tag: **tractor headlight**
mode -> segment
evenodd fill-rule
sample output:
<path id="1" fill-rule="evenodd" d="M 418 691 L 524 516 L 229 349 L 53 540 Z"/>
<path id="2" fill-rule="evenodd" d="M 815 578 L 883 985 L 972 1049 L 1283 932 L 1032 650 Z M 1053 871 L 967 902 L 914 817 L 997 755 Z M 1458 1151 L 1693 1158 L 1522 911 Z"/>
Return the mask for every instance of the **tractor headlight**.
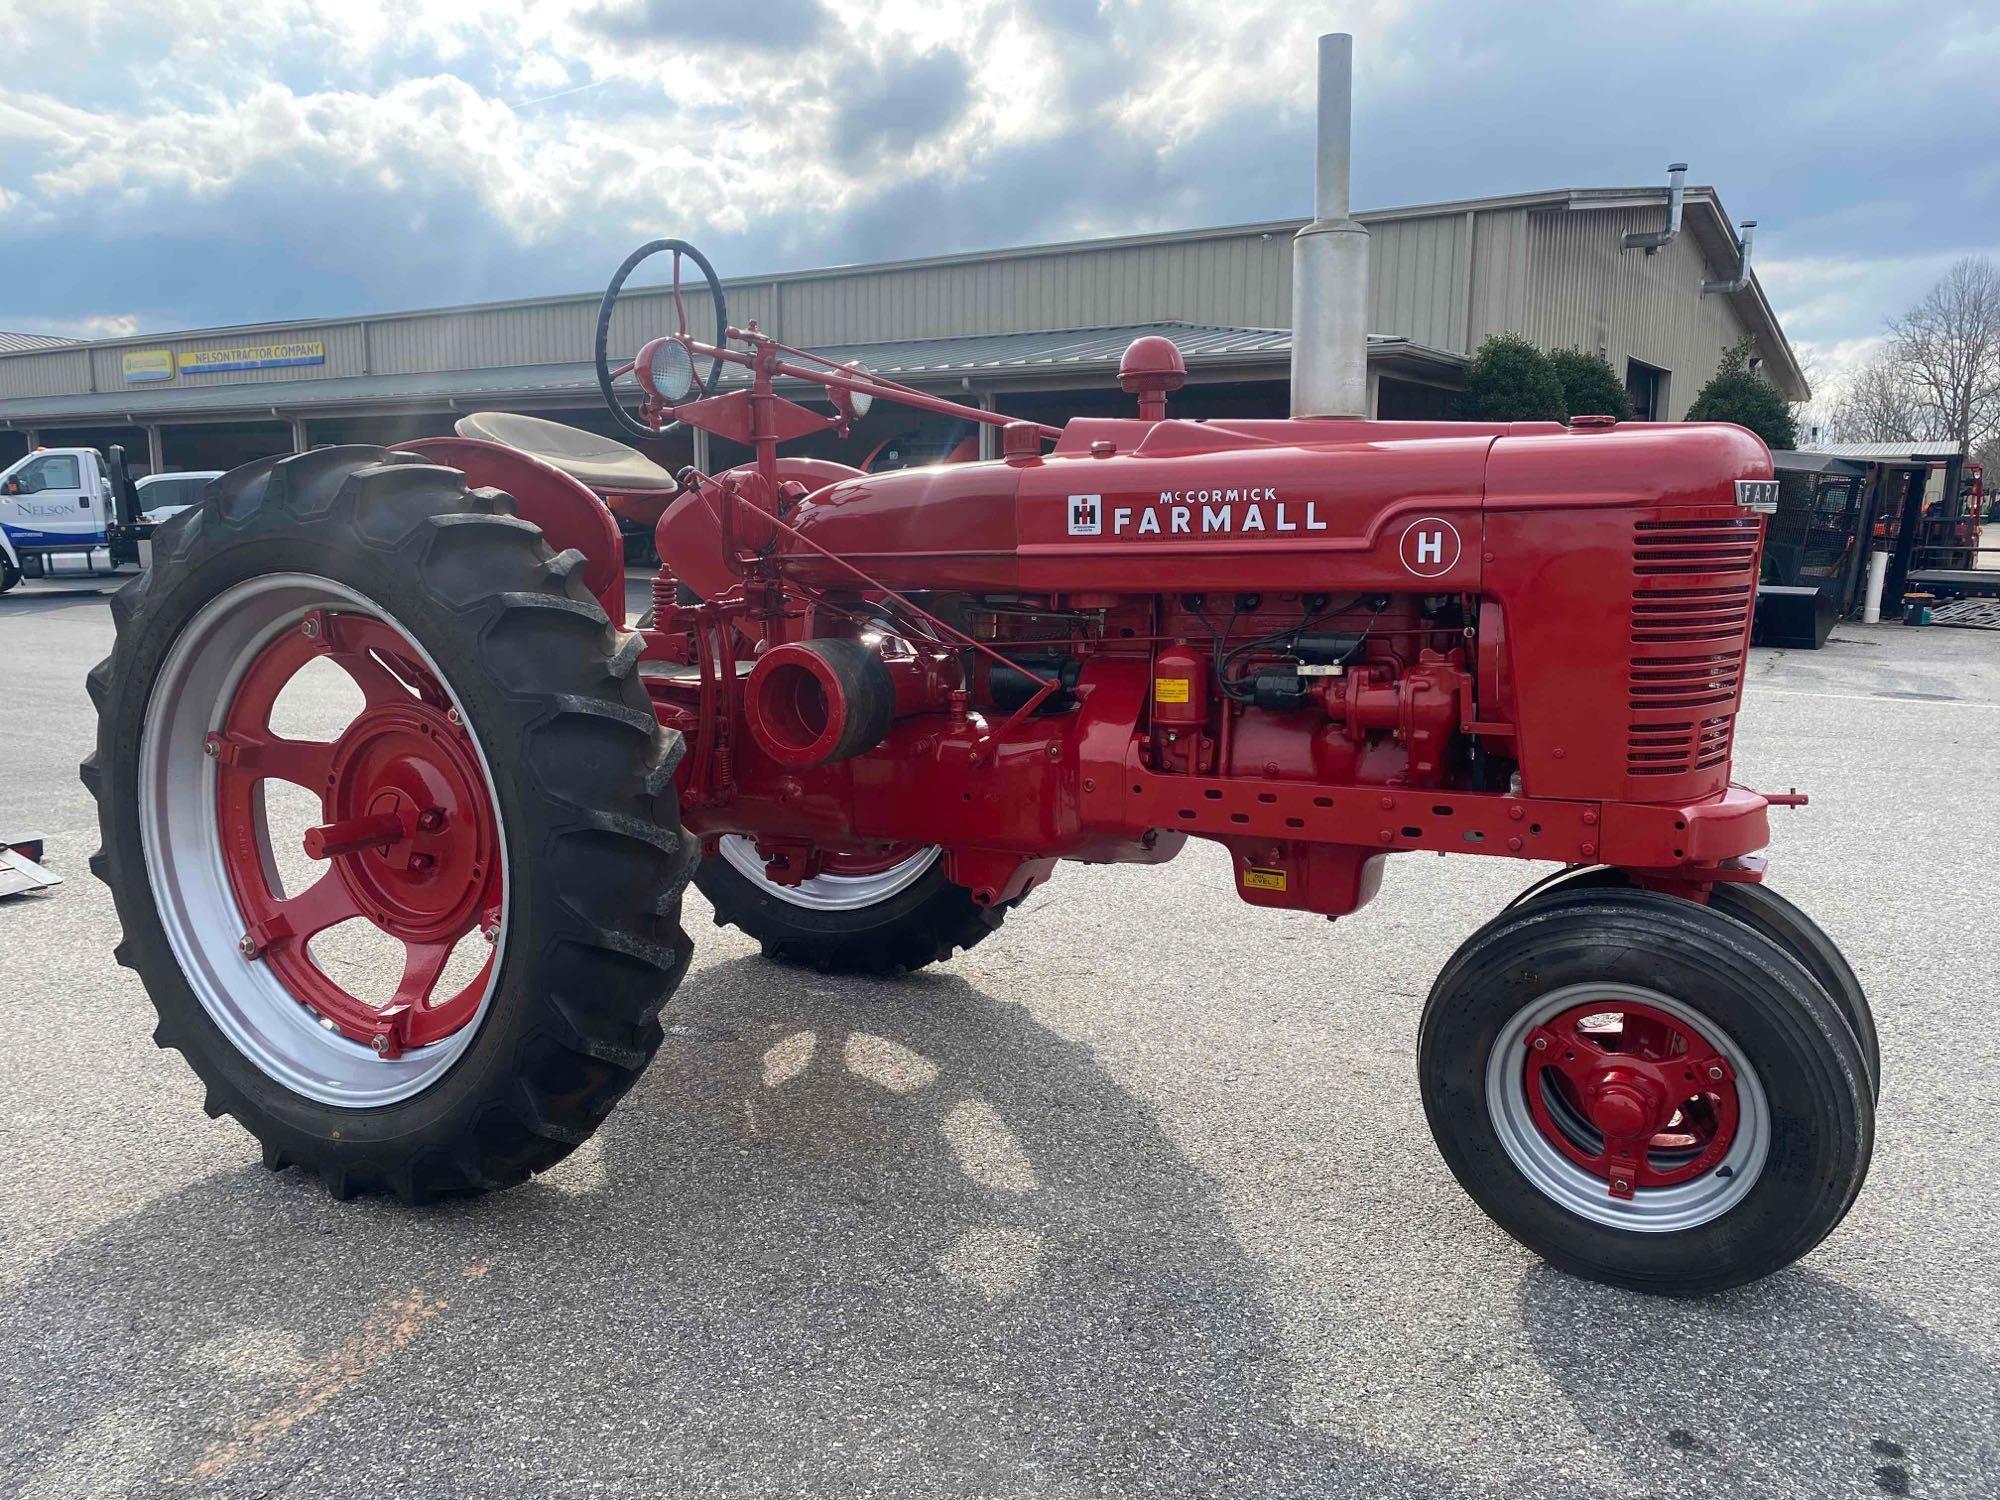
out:
<path id="1" fill-rule="evenodd" d="M 846 392 L 852 416 L 857 419 L 866 416 L 872 407 L 874 397 L 872 393 L 850 390 Z M 862 374 L 870 374 L 858 360 L 848 362 L 843 368 Z"/>
<path id="2" fill-rule="evenodd" d="M 652 350 L 647 370 L 649 386 L 657 397 L 668 405 L 678 405 L 694 390 L 695 374 L 693 360 L 686 346 L 675 338 L 658 340 Z"/>

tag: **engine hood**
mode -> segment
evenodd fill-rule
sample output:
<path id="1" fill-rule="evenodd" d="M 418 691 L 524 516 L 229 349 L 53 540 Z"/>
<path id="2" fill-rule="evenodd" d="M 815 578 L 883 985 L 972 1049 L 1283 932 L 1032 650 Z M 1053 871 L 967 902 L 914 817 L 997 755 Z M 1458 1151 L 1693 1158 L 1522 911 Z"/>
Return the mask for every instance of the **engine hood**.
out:
<path id="1" fill-rule="evenodd" d="M 1300 420 L 1222 423 L 1072 421 L 1054 451 L 1032 462 L 949 465 L 850 478 L 814 494 L 793 517 L 802 534 L 894 588 L 1004 592 L 1368 588 L 1457 590 L 1478 587 L 1482 515 L 1487 506 L 1561 508 L 1727 498 L 1736 478 L 1769 476 L 1769 454 L 1751 433 L 1721 424 L 1638 424 L 1571 428 L 1556 424 L 1383 423 Z M 777 550 L 791 576 L 823 586 L 851 587 L 854 576 L 789 538 Z"/>

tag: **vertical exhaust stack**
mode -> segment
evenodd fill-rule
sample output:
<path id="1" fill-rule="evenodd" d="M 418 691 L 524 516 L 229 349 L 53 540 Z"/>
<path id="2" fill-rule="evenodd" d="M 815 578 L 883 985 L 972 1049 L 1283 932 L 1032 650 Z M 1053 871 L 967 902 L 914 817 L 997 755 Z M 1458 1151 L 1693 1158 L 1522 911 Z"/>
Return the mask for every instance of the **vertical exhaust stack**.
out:
<path id="1" fill-rule="evenodd" d="M 1318 104 L 1314 220 L 1296 235 L 1293 250 L 1291 405 L 1293 416 L 1364 418 L 1368 415 L 1367 342 L 1369 238 L 1367 229 L 1349 216 L 1352 77 L 1352 37 L 1347 33 L 1322 35 L 1318 42 Z"/>

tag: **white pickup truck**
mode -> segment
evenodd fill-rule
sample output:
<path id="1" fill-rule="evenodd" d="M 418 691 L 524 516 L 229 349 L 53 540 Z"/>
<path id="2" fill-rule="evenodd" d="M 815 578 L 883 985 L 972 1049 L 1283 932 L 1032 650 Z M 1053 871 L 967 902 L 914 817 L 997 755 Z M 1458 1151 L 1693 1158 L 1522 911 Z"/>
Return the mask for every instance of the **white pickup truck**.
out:
<path id="1" fill-rule="evenodd" d="M 109 464 L 96 450 L 85 448 L 50 448 L 33 451 L 0 472 L 0 593 L 25 577 L 94 574 L 137 560 L 142 527 L 120 523 Z"/>

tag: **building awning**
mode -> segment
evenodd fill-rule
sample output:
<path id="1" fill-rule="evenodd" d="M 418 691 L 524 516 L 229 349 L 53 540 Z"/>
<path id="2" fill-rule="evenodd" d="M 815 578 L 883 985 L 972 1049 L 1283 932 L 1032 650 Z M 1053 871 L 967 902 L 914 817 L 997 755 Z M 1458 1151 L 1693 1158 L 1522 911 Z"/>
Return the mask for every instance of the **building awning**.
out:
<path id="1" fill-rule="evenodd" d="M 1819 451 L 1806 452 L 1787 450 L 1770 450 L 1774 469 L 1781 473 L 1804 473 L 1852 477 L 1864 474 L 1866 469 L 1860 463 L 1834 457 Z"/>
<path id="2" fill-rule="evenodd" d="M 553 406 L 596 400 L 595 372 L 589 363 L 563 363 L 470 370 L 291 380 L 146 391 L 119 391 L 0 400 L 0 428 L 137 425 L 181 420 L 270 419 L 428 406 L 463 409 L 490 402 Z M 1075 373 L 1097 384 L 1112 379 L 1125 348 L 1139 336 L 1160 335 L 1177 344 L 1192 374 L 1241 371 L 1249 378 L 1279 379 L 1289 376 L 1290 330 L 1223 327 L 1176 322 L 839 345 L 812 350 L 837 364 L 855 361 L 876 372 L 918 386 L 961 383 L 968 378 L 996 386 Z M 1369 362 L 1392 373 L 1450 384 L 1460 383 L 1466 357 L 1396 337 L 1370 336 Z M 747 383 L 747 373 L 733 366 L 725 371 L 724 387 Z"/>
<path id="3" fill-rule="evenodd" d="M 1832 457 L 1862 462 L 1902 462 L 1921 463 L 1942 462 L 1965 455 L 1965 445 L 1948 441 L 1918 442 L 1899 440 L 1886 442 L 1830 443 L 1816 444 L 1812 452 Z"/>

